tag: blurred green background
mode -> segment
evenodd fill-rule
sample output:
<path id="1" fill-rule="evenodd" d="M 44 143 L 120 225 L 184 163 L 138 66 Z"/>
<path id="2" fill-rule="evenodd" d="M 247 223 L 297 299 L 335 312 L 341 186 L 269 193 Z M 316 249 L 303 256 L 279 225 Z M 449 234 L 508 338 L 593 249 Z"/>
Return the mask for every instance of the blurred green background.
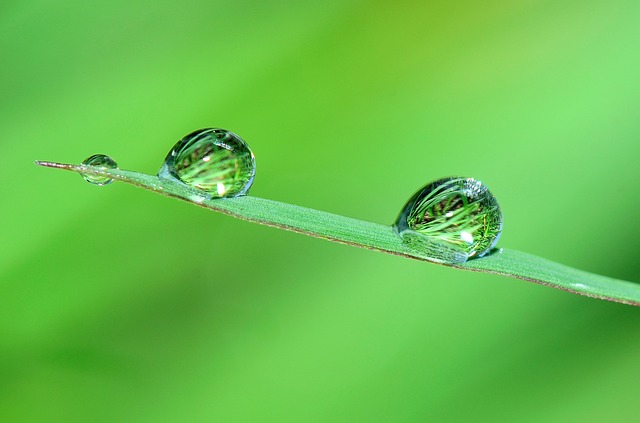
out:
<path id="1" fill-rule="evenodd" d="M 382 223 L 391 223 L 407 198 L 428 181 L 450 175 L 474 176 L 487 184 L 502 204 L 506 224 L 500 246 L 522 250 L 600 274 L 640 282 L 638 262 L 640 151 L 640 4 L 637 0 L 559 1 L 349 1 L 299 2 L 246 0 L 182 2 L 5 0 L 0 7 L 0 141 L 3 145 L 0 277 L 0 422 L 356 422 L 497 421 L 541 422 L 629 421 L 638 415 L 637 399 L 640 386 L 640 313 L 633 307 L 591 299 L 508 278 L 464 272 L 335 244 L 241 221 L 118 183 L 102 189 L 86 184 L 78 175 L 35 167 L 33 159 L 78 162 L 95 152 L 112 155 L 122 168 L 155 173 L 174 142 L 196 128 L 215 126 L 233 130 L 251 144 L 259 170 L 251 194 Z"/>

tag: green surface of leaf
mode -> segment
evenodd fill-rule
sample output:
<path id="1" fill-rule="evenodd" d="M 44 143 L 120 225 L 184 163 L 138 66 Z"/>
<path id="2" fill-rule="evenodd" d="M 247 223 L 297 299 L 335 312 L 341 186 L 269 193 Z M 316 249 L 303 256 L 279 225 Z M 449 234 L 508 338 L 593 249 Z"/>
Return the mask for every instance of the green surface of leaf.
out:
<path id="1" fill-rule="evenodd" d="M 523 252 L 501 248 L 482 258 L 473 259 L 461 264 L 440 263 L 404 244 L 393 227 L 369 222 L 286 203 L 249 196 L 243 196 L 234 198 L 210 199 L 206 194 L 193 189 L 175 180 L 120 169 L 106 170 L 83 165 L 73 165 L 45 162 L 35 162 L 44 166 L 63 169 L 98 176 L 109 176 L 116 180 L 131 184 L 168 196 L 181 199 L 203 207 L 245 220 L 346 244 L 410 258 L 432 262 L 460 269 L 504 275 L 591 297 L 633 305 L 640 306 L 640 284 L 589 273 Z"/>

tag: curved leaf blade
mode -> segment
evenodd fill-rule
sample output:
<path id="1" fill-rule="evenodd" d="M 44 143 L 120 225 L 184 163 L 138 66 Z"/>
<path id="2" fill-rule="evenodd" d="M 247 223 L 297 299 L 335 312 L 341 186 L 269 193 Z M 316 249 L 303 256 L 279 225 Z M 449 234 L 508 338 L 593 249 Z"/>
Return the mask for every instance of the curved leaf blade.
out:
<path id="1" fill-rule="evenodd" d="M 500 249 L 482 258 L 470 260 L 462 264 L 441 263 L 407 246 L 391 226 L 373 223 L 286 203 L 249 196 L 219 199 L 210 199 L 198 191 L 183 184 L 178 181 L 121 169 L 101 169 L 89 166 L 37 161 L 42 166 L 63 169 L 82 174 L 105 176 L 164 195 L 176 198 L 241 219 L 346 244 L 465 270 L 503 275 L 532 282 L 582 295 L 636 306 L 640 306 L 640 284 L 590 273 L 522 252 L 506 249 Z"/>

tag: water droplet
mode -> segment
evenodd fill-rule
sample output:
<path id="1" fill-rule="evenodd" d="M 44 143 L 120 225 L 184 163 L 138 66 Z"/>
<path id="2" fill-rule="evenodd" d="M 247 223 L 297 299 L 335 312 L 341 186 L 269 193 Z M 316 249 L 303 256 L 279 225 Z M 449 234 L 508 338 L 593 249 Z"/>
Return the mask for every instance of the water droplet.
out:
<path id="1" fill-rule="evenodd" d="M 447 263 L 462 263 L 470 258 L 481 257 L 488 253 L 496 244 L 500 236 L 502 228 L 502 215 L 496 199 L 482 183 L 471 178 L 454 177 L 436 180 L 423 187 L 408 201 L 395 222 L 395 227 L 405 243 L 422 256 L 432 260 Z"/>
<path id="2" fill-rule="evenodd" d="M 213 128 L 208 128 L 195 131 L 184 137 L 172 148 L 158 174 L 159 177 L 173 177 L 190 186 L 206 192 L 213 198 L 234 197 L 246 194 L 252 185 L 255 175 L 255 158 L 247 143 L 234 133 L 223 129 Z"/>
<path id="3" fill-rule="evenodd" d="M 100 154 L 96 154 L 89 157 L 82 162 L 83 166 L 84 165 L 90 166 L 106 170 L 107 169 L 117 169 L 117 163 L 110 157 L 106 155 Z M 102 186 L 107 185 L 113 182 L 113 179 L 107 176 L 103 176 L 87 174 L 82 174 L 83 178 L 88 182 L 95 185 Z"/>

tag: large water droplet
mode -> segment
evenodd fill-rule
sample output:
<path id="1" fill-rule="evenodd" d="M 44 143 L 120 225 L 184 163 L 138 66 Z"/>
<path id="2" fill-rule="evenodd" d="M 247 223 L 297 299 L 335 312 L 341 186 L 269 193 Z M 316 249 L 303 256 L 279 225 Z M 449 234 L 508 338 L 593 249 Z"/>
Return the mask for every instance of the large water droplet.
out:
<path id="1" fill-rule="evenodd" d="M 418 253 L 426 258 L 445 263 L 462 263 L 470 258 L 481 257 L 491 251 L 499 239 L 502 228 L 502 215 L 497 201 L 487 188 L 482 183 L 471 178 L 454 177 L 436 180 L 425 186 L 408 201 L 395 222 L 395 227 L 405 243 Z"/>
<path id="2" fill-rule="evenodd" d="M 100 154 L 96 154 L 89 157 L 82 162 L 83 166 L 84 165 L 90 166 L 106 170 L 107 169 L 117 169 L 117 163 L 110 157 L 106 155 Z M 101 186 L 107 185 L 113 182 L 113 179 L 107 176 L 102 176 L 87 174 L 82 174 L 83 178 L 89 183 Z"/>
<path id="3" fill-rule="evenodd" d="M 215 128 L 208 128 L 195 131 L 184 137 L 172 148 L 158 174 L 159 177 L 173 177 L 190 186 L 206 192 L 213 198 L 234 197 L 246 194 L 252 185 L 255 175 L 255 158 L 248 145 L 237 135 L 227 130 Z"/>

